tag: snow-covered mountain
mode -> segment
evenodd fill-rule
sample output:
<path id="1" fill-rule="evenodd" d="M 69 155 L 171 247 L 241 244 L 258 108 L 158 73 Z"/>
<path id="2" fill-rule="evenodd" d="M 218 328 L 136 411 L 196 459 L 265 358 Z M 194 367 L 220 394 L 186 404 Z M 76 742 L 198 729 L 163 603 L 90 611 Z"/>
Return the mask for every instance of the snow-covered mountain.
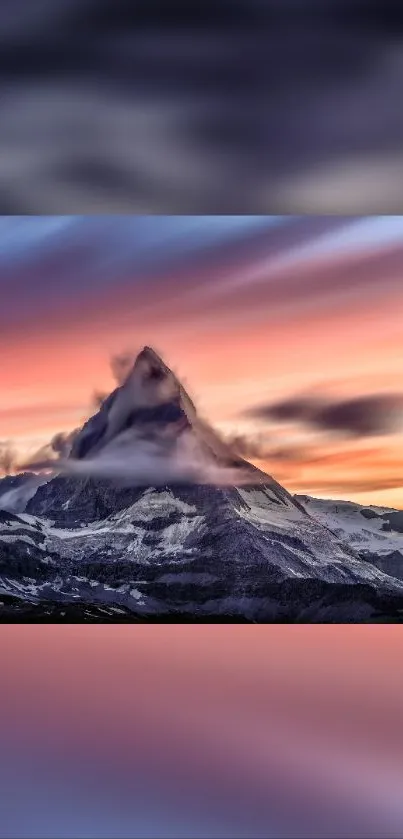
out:
<path id="1" fill-rule="evenodd" d="M 375 506 L 363 506 L 349 501 L 335 501 L 318 499 L 307 496 L 297 495 L 296 499 L 304 506 L 306 510 L 352 548 L 364 560 L 371 563 L 386 573 L 403 580 L 403 511 Z"/>
<path id="2" fill-rule="evenodd" d="M 39 487 L 22 512 L 0 511 L 0 608 L 5 619 L 52 620 L 190 620 L 321 621 L 399 620 L 403 612 L 403 580 L 361 557 L 352 544 L 336 533 L 268 475 L 238 457 L 200 417 L 181 383 L 152 349 L 143 348 L 125 382 L 111 394 L 75 437 L 68 457 L 57 464 L 59 474 Z"/>

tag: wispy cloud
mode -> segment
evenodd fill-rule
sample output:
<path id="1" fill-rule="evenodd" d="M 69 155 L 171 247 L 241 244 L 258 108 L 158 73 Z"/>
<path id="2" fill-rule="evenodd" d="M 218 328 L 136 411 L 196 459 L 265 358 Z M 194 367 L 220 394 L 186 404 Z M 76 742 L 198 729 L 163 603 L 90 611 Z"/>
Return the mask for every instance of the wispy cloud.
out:
<path id="1" fill-rule="evenodd" d="M 288 399 L 278 403 L 257 406 L 246 411 L 247 416 L 260 420 L 275 420 L 281 422 L 299 422 L 320 430 L 339 433 L 349 436 L 358 437 L 367 437 L 388 434 L 403 426 L 403 394 L 370 394 L 351 399 L 343 399 L 336 401 L 326 401 L 317 397 L 299 396 Z"/>
<path id="2" fill-rule="evenodd" d="M 107 479 L 125 486 L 158 486 L 175 483 L 209 484 L 218 486 L 239 485 L 250 482 L 251 476 L 241 467 L 227 467 L 214 462 L 201 451 L 191 432 L 182 434 L 169 448 L 158 440 L 145 440 L 137 431 L 129 431 L 121 434 L 94 454 L 82 459 L 61 457 L 29 461 L 24 467 L 56 475 L 60 473 L 78 478 L 87 477 L 97 479 Z"/>

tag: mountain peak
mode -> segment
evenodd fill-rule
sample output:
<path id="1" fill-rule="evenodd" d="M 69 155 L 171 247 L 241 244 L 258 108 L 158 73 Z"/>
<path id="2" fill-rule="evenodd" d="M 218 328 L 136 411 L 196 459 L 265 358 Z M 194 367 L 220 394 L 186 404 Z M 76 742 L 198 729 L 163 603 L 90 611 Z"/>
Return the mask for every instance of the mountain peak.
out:
<path id="1" fill-rule="evenodd" d="M 96 452 L 122 435 L 126 438 L 132 429 L 135 438 L 139 433 L 163 437 L 165 428 L 169 436 L 176 430 L 178 434 L 186 427 L 190 427 L 196 416 L 195 406 L 176 376 L 152 347 L 145 345 L 138 354 L 130 371 L 120 386 L 105 399 L 98 412 L 86 423 L 76 437 L 71 452 L 72 457 L 80 459 Z"/>
<path id="2" fill-rule="evenodd" d="M 157 364 L 165 366 L 164 362 L 157 352 L 151 347 L 146 344 L 138 354 L 136 358 L 135 363 L 138 361 L 145 360 Z"/>
<path id="3" fill-rule="evenodd" d="M 252 475 L 254 484 L 273 480 L 235 454 L 231 448 L 209 424 L 199 416 L 196 407 L 178 378 L 151 347 L 145 346 L 139 353 L 127 378 L 103 403 L 97 413 L 87 421 L 74 440 L 71 452 L 72 459 L 81 459 L 97 455 L 103 450 L 123 446 L 130 457 L 136 450 L 142 454 L 144 446 L 152 443 L 164 456 L 170 449 L 175 459 L 175 446 L 183 444 L 182 449 L 186 448 L 203 463 L 212 463 L 217 467 L 246 470 Z"/>
<path id="4" fill-rule="evenodd" d="M 173 378 L 173 373 L 163 360 L 153 348 L 149 346 L 145 346 L 138 354 L 135 360 L 132 372 L 135 376 L 140 369 L 144 380 L 154 381 L 156 382 L 169 376 Z"/>

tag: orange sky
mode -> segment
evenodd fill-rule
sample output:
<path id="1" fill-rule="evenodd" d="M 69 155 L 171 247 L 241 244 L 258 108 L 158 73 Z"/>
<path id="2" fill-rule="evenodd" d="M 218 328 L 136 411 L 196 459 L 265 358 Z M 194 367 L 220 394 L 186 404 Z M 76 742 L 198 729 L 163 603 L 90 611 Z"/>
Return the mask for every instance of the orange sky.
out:
<path id="1" fill-rule="evenodd" d="M 292 491 L 403 507 L 403 435 L 401 430 L 350 438 L 299 423 L 259 422 L 242 414 L 255 405 L 275 403 L 306 393 L 336 401 L 374 394 L 400 394 L 403 359 L 403 333 L 401 313 L 403 298 L 403 251 L 398 243 L 368 242 L 353 250 L 340 246 L 317 253 L 313 251 L 287 261 L 286 248 L 282 263 L 250 245 L 239 259 L 203 264 L 195 257 L 188 258 L 186 264 L 140 283 L 130 282 L 130 270 L 125 266 L 124 277 L 99 287 L 96 293 L 68 294 L 41 317 L 32 317 L 32 309 L 22 312 L 11 329 L 0 332 L 1 370 L 0 440 L 12 440 L 21 456 L 31 453 L 58 431 L 74 429 L 90 414 L 93 390 L 109 391 L 114 385 L 109 365 L 110 355 L 130 348 L 135 353 L 144 343 L 155 347 L 184 382 L 203 414 L 224 432 L 266 436 L 274 455 L 260 462 Z M 280 447 L 287 457 L 275 455 Z"/>

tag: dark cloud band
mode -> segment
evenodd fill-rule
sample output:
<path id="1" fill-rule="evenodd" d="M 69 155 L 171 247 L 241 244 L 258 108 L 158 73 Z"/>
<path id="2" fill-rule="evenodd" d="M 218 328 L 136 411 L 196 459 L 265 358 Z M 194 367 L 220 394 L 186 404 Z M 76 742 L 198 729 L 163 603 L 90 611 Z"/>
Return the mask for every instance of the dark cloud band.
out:
<path id="1" fill-rule="evenodd" d="M 348 212 L 352 200 L 329 183 L 334 168 L 352 160 L 355 167 L 367 166 L 367 179 L 355 185 L 355 212 L 392 210 L 400 200 L 379 187 L 386 166 L 397 155 L 396 179 L 402 146 L 403 114 L 400 104 L 402 66 L 397 50 L 403 33 L 400 3 L 387 0 L 380 5 L 368 0 L 210 0 L 197 7 L 190 3 L 119 0 L 13 0 L 3 0 L 0 12 L 0 65 L 3 88 L 0 152 L 0 211 L 13 213 L 30 212 L 229 212 L 321 212 L 325 202 L 330 212 Z M 315 169 L 325 181 L 326 199 L 320 197 Z M 300 178 L 309 179 L 301 192 Z"/>
<path id="2" fill-rule="evenodd" d="M 261 405 L 248 410 L 247 415 L 258 420 L 272 420 L 280 422 L 299 422 L 305 425 L 325 431 L 339 433 L 350 436 L 363 437 L 382 435 L 393 431 L 403 423 L 403 394 L 373 394 L 352 399 L 329 402 L 308 397 L 288 399 L 275 404 Z"/>

